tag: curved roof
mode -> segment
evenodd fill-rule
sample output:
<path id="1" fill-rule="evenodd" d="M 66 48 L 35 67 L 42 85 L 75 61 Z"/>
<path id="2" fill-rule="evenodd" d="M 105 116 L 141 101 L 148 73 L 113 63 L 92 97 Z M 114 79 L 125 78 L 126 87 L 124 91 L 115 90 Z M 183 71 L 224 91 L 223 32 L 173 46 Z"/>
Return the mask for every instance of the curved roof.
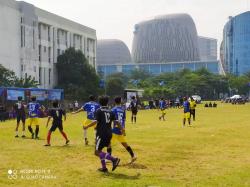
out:
<path id="1" fill-rule="evenodd" d="M 131 57 L 130 52 L 127 46 L 123 41 L 116 39 L 105 39 L 103 40 L 98 40 L 97 43 L 97 65 L 108 64 L 116 64 L 127 63 L 131 63 Z"/>
<path id="2" fill-rule="evenodd" d="M 148 63 L 167 62 L 196 61 L 200 59 L 199 56 L 198 37 L 196 27 L 194 22 L 190 15 L 186 14 L 171 14 L 169 15 L 161 15 L 149 20 L 143 21 L 135 25 L 133 45 L 132 48 L 132 54 L 134 62 Z"/>

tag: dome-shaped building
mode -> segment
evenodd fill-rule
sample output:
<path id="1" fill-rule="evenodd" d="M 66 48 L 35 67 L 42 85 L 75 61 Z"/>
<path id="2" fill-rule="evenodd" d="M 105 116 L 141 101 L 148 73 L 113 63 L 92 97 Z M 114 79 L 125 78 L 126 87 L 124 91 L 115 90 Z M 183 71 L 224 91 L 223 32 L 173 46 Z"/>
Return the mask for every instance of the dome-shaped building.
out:
<path id="1" fill-rule="evenodd" d="M 187 14 L 170 14 L 172 15 L 158 16 L 153 19 L 146 21 L 141 22 L 135 25 L 134 36 L 132 50 L 132 57 L 134 62 L 141 63 L 151 63 L 172 62 L 191 61 L 195 61 L 200 60 L 199 56 L 198 37 L 196 27 L 194 22 L 192 18 Z"/>
<path id="2" fill-rule="evenodd" d="M 97 65 L 113 64 L 130 63 L 132 62 L 131 55 L 129 50 L 125 43 L 123 41 L 115 39 L 106 39 L 102 40 L 98 40 L 97 43 Z"/>

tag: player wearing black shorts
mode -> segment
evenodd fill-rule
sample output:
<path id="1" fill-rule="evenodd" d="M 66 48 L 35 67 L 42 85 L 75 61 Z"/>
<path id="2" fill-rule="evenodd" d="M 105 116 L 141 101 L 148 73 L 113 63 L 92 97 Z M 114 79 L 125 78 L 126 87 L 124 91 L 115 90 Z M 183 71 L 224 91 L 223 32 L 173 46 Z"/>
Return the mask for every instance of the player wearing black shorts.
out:
<path id="1" fill-rule="evenodd" d="M 66 134 L 63 130 L 63 123 L 62 119 L 64 116 L 64 122 L 66 119 L 66 114 L 64 110 L 59 107 L 59 104 L 57 100 L 53 102 L 53 109 L 52 107 L 49 111 L 49 114 L 46 127 L 48 127 L 48 125 L 50 121 L 51 118 L 53 118 L 52 126 L 48 132 L 47 139 L 47 144 L 44 146 L 49 146 L 51 145 L 50 142 L 52 132 L 53 132 L 58 128 L 63 137 L 64 137 L 66 141 L 66 146 L 69 142 L 69 141 Z"/>
<path id="2" fill-rule="evenodd" d="M 132 100 L 130 104 L 131 111 L 132 113 L 131 120 L 132 124 L 133 122 L 136 123 L 137 118 L 136 118 L 138 110 L 138 103 L 135 96 L 132 96 Z"/>
<path id="3" fill-rule="evenodd" d="M 99 171 L 104 172 L 108 172 L 108 169 L 106 168 L 106 164 L 105 159 L 112 161 L 113 165 L 112 171 L 114 171 L 119 164 L 120 160 L 119 158 L 115 158 L 109 154 L 102 151 L 104 147 L 108 147 L 110 144 L 112 136 L 112 130 L 111 125 L 114 120 L 115 122 L 115 115 L 114 115 L 108 107 L 109 98 L 106 96 L 102 96 L 99 98 L 99 102 L 101 106 L 101 108 L 97 109 L 96 113 L 95 114 L 95 121 L 94 121 L 90 124 L 84 127 L 86 129 L 97 124 L 96 129 L 96 138 L 95 155 L 99 157 L 101 161 L 102 167 L 103 168 L 98 169 Z M 120 121 L 116 121 L 118 124 L 119 122 Z"/>
<path id="4" fill-rule="evenodd" d="M 25 122 L 26 120 L 25 107 L 24 103 L 22 101 L 23 98 L 20 96 L 18 97 L 18 101 L 19 102 L 15 103 L 14 108 L 16 115 L 17 123 L 15 131 L 16 131 L 16 135 L 15 136 L 16 138 L 19 137 L 18 134 L 18 130 L 20 123 L 21 120 L 22 122 L 23 127 L 22 136 L 24 139 L 25 135 Z"/>

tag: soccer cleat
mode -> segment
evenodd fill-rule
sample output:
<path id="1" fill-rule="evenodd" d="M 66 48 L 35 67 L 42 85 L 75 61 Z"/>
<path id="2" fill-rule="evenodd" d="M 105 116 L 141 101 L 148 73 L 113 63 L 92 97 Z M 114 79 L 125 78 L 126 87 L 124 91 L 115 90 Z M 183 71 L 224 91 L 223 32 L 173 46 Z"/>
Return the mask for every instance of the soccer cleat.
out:
<path id="1" fill-rule="evenodd" d="M 119 158 L 115 158 L 115 159 L 116 160 L 112 161 L 113 165 L 112 170 L 113 171 L 116 169 L 119 164 L 120 160 Z"/>
<path id="2" fill-rule="evenodd" d="M 131 160 L 130 164 L 131 164 L 137 160 L 137 157 L 135 156 L 131 158 Z"/>
<path id="3" fill-rule="evenodd" d="M 18 138 L 20 136 L 16 135 L 15 138 Z"/>
<path id="4" fill-rule="evenodd" d="M 66 143 L 64 144 L 68 145 L 70 141 L 71 140 L 66 140 Z"/>
<path id="5" fill-rule="evenodd" d="M 30 138 L 34 139 L 34 133 L 32 133 L 32 137 Z"/>
<path id="6" fill-rule="evenodd" d="M 108 169 L 106 168 L 99 168 L 98 171 L 105 173 L 109 172 L 108 171 Z"/>
<path id="7" fill-rule="evenodd" d="M 25 138 L 27 136 L 23 135 L 22 134 L 22 138 Z"/>
<path id="8" fill-rule="evenodd" d="M 43 146 L 51 146 L 51 144 L 46 144 Z"/>
<path id="9" fill-rule="evenodd" d="M 38 140 L 40 138 L 37 136 L 34 138 Z"/>

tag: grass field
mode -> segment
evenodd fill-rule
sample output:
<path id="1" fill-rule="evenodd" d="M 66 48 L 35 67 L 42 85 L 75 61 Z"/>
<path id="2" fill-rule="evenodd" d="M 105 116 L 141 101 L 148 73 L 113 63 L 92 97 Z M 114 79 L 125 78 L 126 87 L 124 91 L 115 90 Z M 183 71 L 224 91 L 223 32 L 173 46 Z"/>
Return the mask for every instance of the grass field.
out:
<path id="1" fill-rule="evenodd" d="M 90 146 L 83 146 L 81 121 L 85 116 L 84 112 L 74 116 L 69 115 L 64 127 L 67 134 L 72 143 L 68 146 L 64 146 L 64 141 L 58 131 L 52 134 L 52 147 L 44 147 L 47 130 L 45 127 L 45 119 L 42 120 L 40 134 L 41 140 L 14 138 L 15 121 L 11 121 L 0 123 L 0 187 L 11 186 L 24 187 L 33 186 L 94 187 L 105 186 L 109 187 L 116 186 L 126 186 L 130 187 L 137 186 L 209 186 L 234 186 L 238 187 L 250 185 L 250 104 L 242 106 L 234 106 L 230 104 L 219 104 L 217 108 L 204 108 L 198 105 L 197 112 L 197 121 L 193 123 L 192 127 L 182 128 L 182 109 L 171 109 L 167 111 L 167 121 L 163 122 L 158 120 L 159 113 L 155 110 L 147 111 L 140 111 L 138 114 L 138 122 L 136 125 L 132 124 L 127 119 L 127 139 L 139 159 L 132 165 L 126 165 L 129 159 L 128 153 L 118 144 L 114 145 L 113 150 L 113 154 L 120 157 L 122 166 L 118 167 L 117 170 L 108 174 L 101 174 L 96 171 L 100 166 L 100 161 L 93 155 L 94 149 L 94 142 L 93 129 L 89 130 L 90 142 Z M 28 172 L 46 172 L 39 175 L 44 176 L 52 176 L 55 178 L 49 179 L 31 179 L 37 175 Z M 8 169 L 16 170 L 18 179 L 8 179 Z M 130 113 L 128 113 L 128 119 L 130 119 Z M 109 163 L 108 168 L 112 167 Z"/>

